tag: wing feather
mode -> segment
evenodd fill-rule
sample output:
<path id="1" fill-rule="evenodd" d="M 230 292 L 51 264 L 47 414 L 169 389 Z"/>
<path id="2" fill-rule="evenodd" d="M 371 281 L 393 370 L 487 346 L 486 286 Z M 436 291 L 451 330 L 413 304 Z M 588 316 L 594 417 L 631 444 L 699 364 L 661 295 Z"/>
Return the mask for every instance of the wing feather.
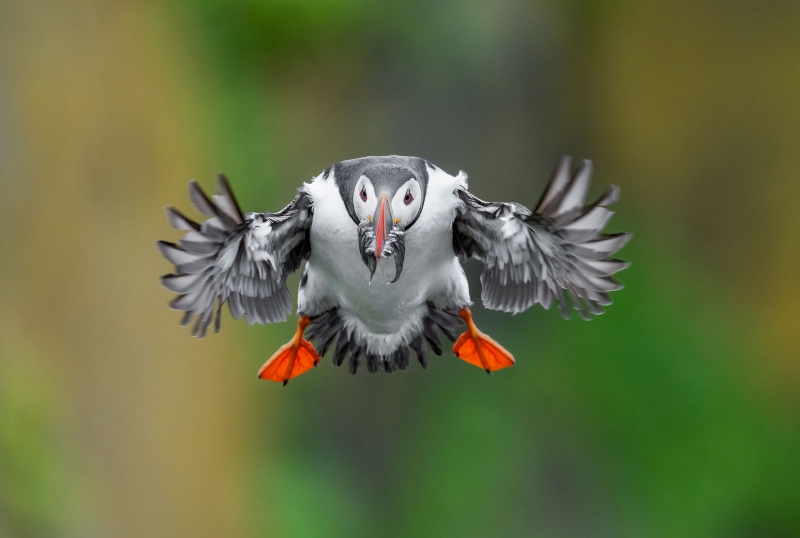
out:
<path id="1" fill-rule="evenodd" d="M 185 326 L 196 316 L 191 335 L 202 339 L 213 321 L 216 333 L 220 328 L 221 306 L 227 303 L 234 318 L 244 317 L 249 323 L 272 323 L 285 320 L 291 309 L 291 297 L 285 280 L 310 254 L 309 231 L 313 214 L 311 197 L 301 189 L 295 199 L 279 213 L 242 213 L 226 178 L 220 175 L 217 183 L 218 193 L 210 199 L 196 182 L 189 182 L 189 197 L 195 209 L 208 218 L 200 224 L 189 219 L 174 208 L 167 208 L 168 220 L 173 227 L 187 232 L 178 244 L 160 241 L 156 244 L 163 256 L 175 266 L 175 273 L 161 277 L 162 285 L 179 295 L 168 304 L 171 308 L 185 312 L 181 324 Z"/>
<path id="2" fill-rule="evenodd" d="M 233 220 L 237 224 L 241 224 L 244 219 L 243 215 L 235 198 L 225 175 L 221 174 L 218 176 L 217 187 L 219 194 L 213 196 L 214 202 L 221 212 L 223 212 Z"/>
<path id="3" fill-rule="evenodd" d="M 208 217 L 212 217 L 216 215 L 216 208 L 196 181 L 192 180 L 189 183 L 189 194 L 191 203 L 197 212 Z"/>
<path id="4" fill-rule="evenodd" d="M 610 276 L 628 267 L 628 262 L 610 258 L 627 243 L 632 235 L 625 233 L 609 235 L 601 233 L 614 213 L 605 207 L 619 200 L 619 188 L 612 185 L 596 203 L 583 207 L 590 186 L 593 167 L 586 159 L 575 174 L 571 176 L 571 158 L 563 157 L 534 212 L 518 204 L 485 202 L 475 197 L 462 188 L 456 192 L 464 203 L 454 224 L 454 250 L 463 258 L 470 256 L 481 260 L 485 265 L 481 278 L 483 303 L 488 308 L 515 313 L 523 311 L 537 303 L 548 309 L 556 300 L 563 317 L 569 318 L 569 303 L 585 319 L 603 313 L 603 307 L 612 304 L 608 294 L 623 287 Z"/>
<path id="5" fill-rule="evenodd" d="M 186 217 L 176 209 L 172 207 L 167 207 L 167 216 L 171 226 L 176 229 L 183 230 L 199 230 L 199 224 L 191 220 Z"/>

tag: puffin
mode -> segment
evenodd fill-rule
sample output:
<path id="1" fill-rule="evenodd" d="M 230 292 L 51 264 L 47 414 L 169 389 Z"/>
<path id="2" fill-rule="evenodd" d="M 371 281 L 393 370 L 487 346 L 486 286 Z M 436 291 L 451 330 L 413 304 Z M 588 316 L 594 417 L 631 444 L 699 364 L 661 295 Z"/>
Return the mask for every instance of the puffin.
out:
<path id="1" fill-rule="evenodd" d="M 328 351 L 337 367 L 347 362 L 348 372 L 355 374 L 363 364 L 369 372 L 406 370 L 413 354 L 424 369 L 428 365 L 428 352 L 443 354 L 442 336 L 452 342 L 453 355 L 490 373 L 516 364 L 512 354 L 476 326 L 469 306 L 473 305 L 463 264 L 472 257 L 483 263 L 480 298 L 485 308 L 516 314 L 538 303 L 547 310 L 556 302 L 564 319 L 570 318 L 570 305 L 584 320 L 602 313 L 611 302 L 609 294 L 624 287 L 611 276 L 629 265 L 611 257 L 629 241 L 631 233 L 602 233 L 613 212 L 606 208 L 619 200 L 619 187 L 612 185 L 594 204 L 584 205 L 594 169 L 590 160 L 583 160 L 575 171 L 570 157 L 562 157 L 534 210 L 517 203 L 486 202 L 469 193 L 466 172 L 451 175 L 424 158 L 391 155 L 366 157 L 338 162 L 300 186 L 294 199 L 279 212 L 242 212 L 225 175 L 218 176 L 217 193 L 210 198 L 194 180 L 189 182 L 189 198 L 196 211 L 207 219 L 198 223 L 171 206 L 166 211 L 170 226 L 186 232 L 177 243 L 158 241 L 159 252 L 174 266 L 174 272 L 161 277 L 161 285 L 178 295 L 168 305 L 184 313 L 181 326 L 194 322 L 191 335 L 203 339 L 213 321 L 215 333 L 220 330 L 222 308 L 226 303 L 234 319 L 245 318 L 250 325 L 285 322 L 293 307 L 286 279 L 305 263 L 299 283 L 296 333 L 259 368 L 257 377 L 285 384 L 291 379 L 312 369 Z"/>

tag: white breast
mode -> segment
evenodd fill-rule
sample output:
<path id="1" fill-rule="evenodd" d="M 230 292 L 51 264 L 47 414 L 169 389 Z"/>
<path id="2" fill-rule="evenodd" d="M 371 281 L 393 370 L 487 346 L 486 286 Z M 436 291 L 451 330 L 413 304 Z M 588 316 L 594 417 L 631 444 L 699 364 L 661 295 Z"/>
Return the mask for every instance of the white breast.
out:
<path id="1" fill-rule="evenodd" d="M 337 306 L 348 330 L 355 332 L 367 342 L 367 352 L 389 354 L 421 330 L 421 320 L 428 301 L 442 307 L 462 307 L 471 303 L 465 274 L 452 248 L 452 225 L 460 200 L 452 193 L 460 185 L 465 185 L 465 175 L 451 176 L 438 169 L 429 168 L 429 181 L 422 213 L 406 234 L 406 250 L 403 271 L 397 283 L 389 284 L 395 275 L 395 263 L 393 258 L 379 260 L 373 280 L 369 284 L 369 271 L 361 260 L 357 240 L 357 227 L 348 214 L 333 177 L 318 177 L 304 187 L 314 201 L 314 214 L 310 236 L 311 254 L 308 264 L 306 285 L 300 289 L 298 311 L 313 316 Z"/>

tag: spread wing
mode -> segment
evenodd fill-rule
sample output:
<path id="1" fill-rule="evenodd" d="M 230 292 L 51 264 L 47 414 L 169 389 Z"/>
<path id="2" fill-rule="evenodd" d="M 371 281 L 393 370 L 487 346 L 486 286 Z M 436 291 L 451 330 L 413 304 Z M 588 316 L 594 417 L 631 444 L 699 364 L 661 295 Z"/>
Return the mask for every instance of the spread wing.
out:
<path id="1" fill-rule="evenodd" d="M 173 228 L 188 231 L 177 244 L 160 241 L 158 246 L 163 256 L 175 265 L 175 273 L 163 276 L 161 282 L 166 288 L 179 294 L 170 304 L 171 308 L 185 312 L 182 325 L 186 325 L 197 316 L 192 336 L 204 337 L 216 310 L 215 331 L 219 332 L 221 307 L 227 302 L 233 318 L 245 317 L 249 324 L 283 322 L 292 309 L 290 294 L 285 280 L 310 254 L 309 232 L 313 214 L 312 200 L 302 189 L 293 201 L 278 213 L 252 213 L 242 214 L 225 177 L 218 176 L 218 194 L 209 199 L 196 182 L 189 182 L 189 195 L 195 210 L 209 218 L 200 224 L 189 219 L 172 207 L 167 208 L 168 219 Z"/>
<path id="2" fill-rule="evenodd" d="M 569 310 L 565 295 L 569 295 L 572 305 L 585 320 L 591 314 L 602 314 L 603 307 L 612 303 L 608 293 L 624 287 L 610 276 L 627 267 L 627 262 L 609 258 L 627 243 L 632 235 L 625 233 L 609 235 L 601 233 L 613 213 L 605 207 L 618 201 L 619 187 L 613 186 L 594 204 L 584 208 L 584 201 L 591 182 L 592 166 L 591 161 L 585 161 L 575 175 L 571 177 L 571 160 L 565 156 L 556 170 L 539 204 L 533 212 L 520 204 L 484 202 L 461 188 L 456 193 L 464 203 L 454 223 L 454 249 L 463 261 L 472 256 L 485 264 L 481 278 L 483 303 L 487 308 L 515 313 L 522 312 L 538 302 L 548 310 L 555 298 L 563 316 L 569 319 Z"/>

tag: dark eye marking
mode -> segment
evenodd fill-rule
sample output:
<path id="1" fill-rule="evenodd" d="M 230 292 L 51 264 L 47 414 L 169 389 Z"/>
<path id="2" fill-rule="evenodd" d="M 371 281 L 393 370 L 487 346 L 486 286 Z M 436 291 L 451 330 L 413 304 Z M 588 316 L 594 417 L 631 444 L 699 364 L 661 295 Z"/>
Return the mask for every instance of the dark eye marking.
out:
<path id="1" fill-rule="evenodd" d="M 362 188 L 360 192 L 360 196 L 362 200 L 366 202 L 367 200 L 367 193 L 364 185 Z"/>
<path id="2" fill-rule="evenodd" d="M 414 197 L 411 192 L 409 188 L 404 197 L 403 201 L 405 205 L 409 205 L 414 199 Z"/>

